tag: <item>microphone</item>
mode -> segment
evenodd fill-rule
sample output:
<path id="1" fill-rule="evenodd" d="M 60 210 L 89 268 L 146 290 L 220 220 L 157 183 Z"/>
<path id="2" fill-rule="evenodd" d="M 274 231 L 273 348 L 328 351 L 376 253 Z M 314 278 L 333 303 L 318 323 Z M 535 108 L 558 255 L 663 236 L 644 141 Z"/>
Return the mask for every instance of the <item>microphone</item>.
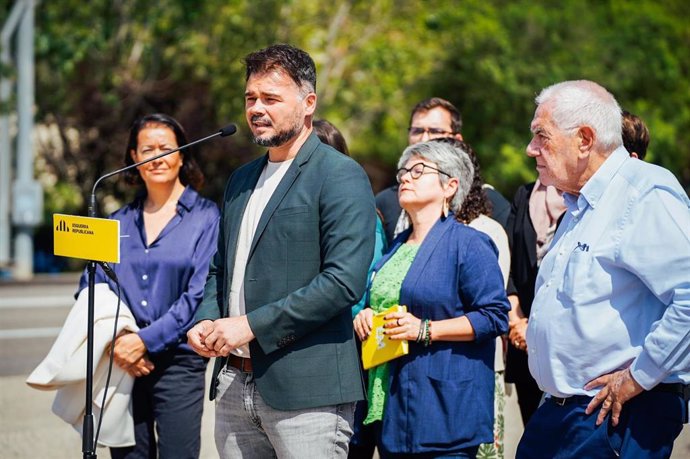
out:
<path id="1" fill-rule="evenodd" d="M 150 162 L 171 154 L 188 148 L 216 137 L 226 137 L 234 134 L 237 130 L 237 126 L 234 124 L 229 124 L 218 131 L 212 134 L 169 151 L 162 153 L 158 155 L 111 172 L 99 177 L 94 183 L 91 194 L 88 207 L 88 217 L 96 217 L 96 202 L 95 191 L 100 182 L 105 179 Z"/>
<path id="2" fill-rule="evenodd" d="M 106 275 L 112 280 L 116 283 L 119 283 L 118 279 L 115 273 L 107 262 L 96 261 L 96 262 L 103 270 Z"/>
<path id="3" fill-rule="evenodd" d="M 219 136 L 224 137 L 232 135 L 237 132 L 237 128 L 235 124 L 228 124 L 230 125 L 226 126 L 219 131 Z"/>

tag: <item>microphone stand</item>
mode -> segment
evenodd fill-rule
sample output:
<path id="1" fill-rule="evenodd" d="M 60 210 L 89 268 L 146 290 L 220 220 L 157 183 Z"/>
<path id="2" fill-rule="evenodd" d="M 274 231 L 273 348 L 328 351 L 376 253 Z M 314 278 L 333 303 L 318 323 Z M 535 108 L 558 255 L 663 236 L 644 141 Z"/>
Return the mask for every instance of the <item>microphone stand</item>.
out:
<path id="1" fill-rule="evenodd" d="M 97 459 L 94 433 L 94 418 L 92 405 L 93 401 L 93 370 L 94 336 L 95 296 L 95 277 L 97 261 L 89 260 L 87 267 L 88 294 L 87 333 L 86 391 L 85 398 L 85 411 L 82 429 L 82 451 L 84 459 Z M 234 124 L 230 124 L 217 132 L 203 138 L 145 160 L 106 174 L 98 178 L 93 186 L 88 207 L 88 217 L 97 218 L 95 191 L 100 182 L 105 179 L 179 151 L 203 142 L 218 136 L 224 137 L 234 134 L 237 129 Z M 102 418 L 105 407 L 101 407 L 101 416 Z"/>

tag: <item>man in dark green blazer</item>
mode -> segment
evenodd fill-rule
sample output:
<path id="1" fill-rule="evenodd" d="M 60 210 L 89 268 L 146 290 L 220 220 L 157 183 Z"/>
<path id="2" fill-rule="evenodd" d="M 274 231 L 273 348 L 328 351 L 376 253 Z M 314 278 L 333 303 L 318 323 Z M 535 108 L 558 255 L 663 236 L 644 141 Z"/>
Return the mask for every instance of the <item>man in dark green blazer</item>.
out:
<path id="1" fill-rule="evenodd" d="M 216 443 L 221 457 L 347 457 L 355 401 L 364 398 L 350 309 L 363 295 L 374 245 L 375 207 L 370 184 L 360 165 L 321 142 L 311 129 L 316 103 L 316 74 L 314 64 L 308 53 L 288 45 L 274 45 L 247 56 L 246 117 L 256 143 L 268 147 L 268 154 L 234 171 L 225 190 L 217 254 L 212 261 L 202 304 L 195 315 L 195 325 L 188 333 L 188 342 L 201 356 L 216 357 L 210 398 L 216 398 Z"/>

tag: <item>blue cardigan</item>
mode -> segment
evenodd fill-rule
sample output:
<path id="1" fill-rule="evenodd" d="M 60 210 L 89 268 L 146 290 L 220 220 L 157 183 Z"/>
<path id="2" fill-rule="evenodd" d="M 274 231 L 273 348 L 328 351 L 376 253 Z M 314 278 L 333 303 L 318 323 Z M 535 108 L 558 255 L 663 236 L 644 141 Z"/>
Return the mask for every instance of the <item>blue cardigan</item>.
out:
<path id="1" fill-rule="evenodd" d="M 452 214 L 434 225 L 423 242 L 401 286 L 400 302 L 416 317 L 436 321 L 465 315 L 472 325 L 476 338 L 473 342 L 434 342 L 429 348 L 411 341 L 409 354 L 391 362 L 389 396 L 383 415 L 382 448 L 389 453 L 430 453 L 453 452 L 493 441 L 494 357 L 495 337 L 508 331 L 509 306 L 497 258 L 497 249 L 488 236 L 456 221 Z M 411 229 L 394 240 L 392 248 L 377 264 L 375 271 L 379 270 L 407 239 Z"/>

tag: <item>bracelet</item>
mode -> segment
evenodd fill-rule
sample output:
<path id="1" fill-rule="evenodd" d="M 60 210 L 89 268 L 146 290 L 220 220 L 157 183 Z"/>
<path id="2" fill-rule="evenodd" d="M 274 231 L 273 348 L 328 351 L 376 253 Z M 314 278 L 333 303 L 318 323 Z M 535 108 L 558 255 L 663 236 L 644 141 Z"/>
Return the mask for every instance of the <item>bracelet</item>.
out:
<path id="1" fill-rule="evenodd" d="M 424 320 L 423 319 L 420 323 L 419 330 L 417 337 L 415 341 L 418 343 L 420 343 L 422 342 L 425 335 L 425 325 L 426 321 Z"/>
<path id="2" fill-rule="evenodd" d="M 431 322 L 428 318 L 425 321 L 425 329 L 424 346 L 427 347 L 432 343 L 431 336 Z"/>

